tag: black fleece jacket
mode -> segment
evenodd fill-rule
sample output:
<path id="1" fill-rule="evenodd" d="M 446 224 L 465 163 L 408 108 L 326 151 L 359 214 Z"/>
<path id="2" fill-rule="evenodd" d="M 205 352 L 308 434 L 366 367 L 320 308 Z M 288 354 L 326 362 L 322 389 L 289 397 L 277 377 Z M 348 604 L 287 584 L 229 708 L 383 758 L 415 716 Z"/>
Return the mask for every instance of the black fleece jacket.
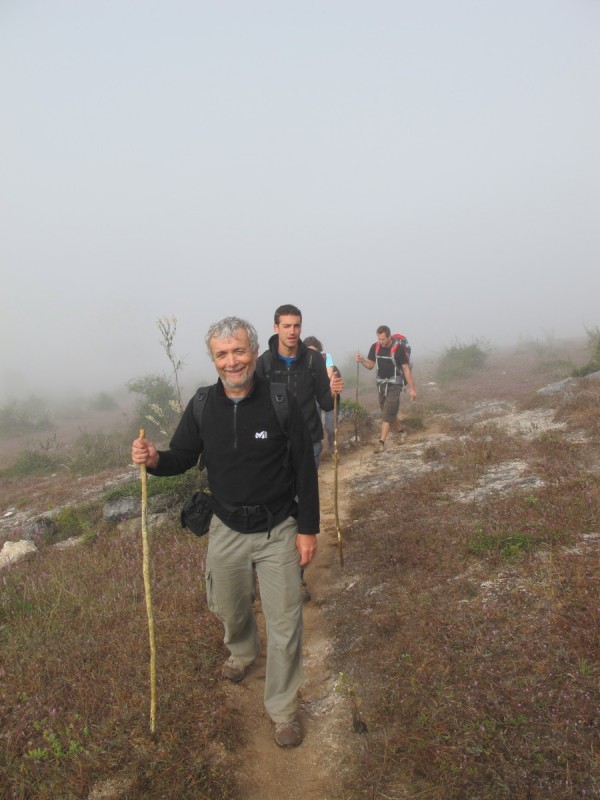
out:
<path id="1" fill-rule="evenodd" d="M 276 333 L 269 340 L 269 349 L 258 358 L 256 366 L 256 375 L 267 378 L 272 382 L 284 383 L 296 399 L 309 430 L 313 443 L 323 440 L 323 430 L 320 415 L 315 403 L 324 411 L 331 411 L 334 406 L 334 400 L 330 388 L 330 380 L 322 357 L 317 351 L 309 350 L 301 340 L 297 359 L 288 366 L 278 355 L 279 338 Z M 312 369 L 309 365 L 312 360 Z"/>
<path id="2" fill-rule="evenodd" d="M 209 488 L 216 502 L 231 506 L 266 506 L 274 514 L 297 498 L 298 508 L 298 533 L 315 534 L 319 532 L 319 500 L 317 475 L 309 432 L 294 397 L 289 395 L 288 437 L 282 430 L 272 403 L 268 382 L 255 376 L 255 383 L 249 394 L 236 404 L 227 397 L 220 379 L 207 396 L 200 432 L 193 410 L 193 397 L 188 404 L 171 441 L 169 450 L 160 452 L 157 468 L 148 470 L 151 474 L 165 476 L 180 474 L 196 465 L 200 454 L 204 453 Z"/>

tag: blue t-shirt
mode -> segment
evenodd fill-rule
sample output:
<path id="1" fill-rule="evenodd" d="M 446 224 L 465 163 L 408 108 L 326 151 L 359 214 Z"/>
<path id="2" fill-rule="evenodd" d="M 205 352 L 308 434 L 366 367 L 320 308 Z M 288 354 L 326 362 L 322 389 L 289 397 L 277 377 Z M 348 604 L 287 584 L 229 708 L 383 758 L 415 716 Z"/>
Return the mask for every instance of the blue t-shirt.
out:
<path id="1" fill-rule="evenodd" d="M 297 360 L 298 356 L 292 357 L 286 357 L 280 354 L 278 354 L 278 358 L 286 363 L 286 366 L 289 368 L 293 362 Z"/>

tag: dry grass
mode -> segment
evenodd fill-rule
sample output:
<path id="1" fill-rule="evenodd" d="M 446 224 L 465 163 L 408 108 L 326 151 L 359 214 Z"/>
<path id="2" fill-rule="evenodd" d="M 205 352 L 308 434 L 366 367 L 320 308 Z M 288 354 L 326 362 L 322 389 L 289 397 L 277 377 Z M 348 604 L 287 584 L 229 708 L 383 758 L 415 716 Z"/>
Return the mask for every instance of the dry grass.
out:
<path id="1" fill-rule="evenodd" d="M 87 797 L 93 787 L 110 778 L 127 786 L 126 798 L 235 798 L 228 756 L 235 743 L 235 721 L 225 713 L 218 678 L 222 654 L 220 626 L 206 608 L 202 579 L 205 542 L 176 530 L 163 530 L 151 537 L 158 660 L 158 694 L 157 737 L 153 742 L 149 735 L 149 647 L 138 533 L 105 532 L 80 548 L 65 551 L 47 550 L 43 557 L 2 575 L 3 587 L 0 609 L 2 660 L 0 692 L 2 747 L 0 754 L 0 796 L 22 800 L 50 800 Z"/>
<path id="2" fill-rule="evenodd" d="M 482 374 L 453 383 L 441 395 L 421 398 L 409 413 L 421 422 L 411 427 L 408 442 L 437 428 L 449 435 L 423 448 L 425 471 L 412 479 L 398 474 L 393 490 L 356 501 L 344 532 L 348 583 L 328 593 L 327 609 L 334 664 L 369 730 L 360 738 L 359 757 L 341 764 L 339 798 L 406 800 L 559 800 L 600 797 L 600 576 L 598 557 L 600 522 L 600 404 L 597 384 L 560 403 L 555 419 L 566 427 L 525 437 L 507 432 L 496 419 L 459 424 L 433 416 L 433 410 L 461 411 L 484 399 L 509 400 L 529 409 L 552 404 L 535 398 L 534 388 L 565 376 L 564 362 L 549 358 L 545 372 L 538 352 L 524 347 L 515 353 L 492 353 Z M 46 549 L 42 557 L 1 574 L 0 619 L 0 797 L 15 800 L 185 799 L 238 800 L 235 766 L 243 737 L 242 724 L 227 707 L 218 675 L 223 653 L 221 626 L 207 610 L 202 578 L 205 542 L 182 532 L 175 521 L 151 533 L 151 543 L 158 657 L 157 738 L 149 737 L 149 654 L 138 528 L 110 529 L 96 517 L 93 537 L 77 550 Z M 19 508 L 63 503 L 76 488 L 75 475 L 7 480 L 1 499 Z M 491 494 L 471 503 L 458 501 L 459 492 L 476 487 L 489 471 L 507 462 L 525 462 L 541 483 L 534 489 Z M 361 382 L 361 403 L 375 410 L 374 385 Z M 354 435 L 353 420 L 345 420 L 342 441 Z M 361 441 L 377 434 L 364 423 Z"/>
<path id="3" fill-rule="evenodd" d="M 600 796 L 600 575 L 599 571 L 600 529 L 600 393 L 593 389 L 561 405 L 558 417 L 575 439 L 553 430 L 528 439 L 509 435 L 493 422 L 454 427 L 452 439 L 425 449 L 423 459 L 432 469 L 419 477 L 398 479 L 402 490 L 356 500 L 351 515 L 358 522 L 345 531 L 349 562 L 358 581 L 328 608 L 336 634 L 336 667 L 353 688 L 369 731 L 357 763 L 348 764 L 341 797 L 347 800 L 362 798 L 426 798 L 430 800 L 541 800 Z M 524 460 L 544 484 L 533 490 L 491 494 L 476 502 L 456 502 L 456 490 L 475 485 L 490 468 L 511 460 Z M 479 385 L 470 384 L 470 401 L 491 397 L 488 376 L 483 375 Z M 462 393 L 456 408 L 464 408 Z"/>

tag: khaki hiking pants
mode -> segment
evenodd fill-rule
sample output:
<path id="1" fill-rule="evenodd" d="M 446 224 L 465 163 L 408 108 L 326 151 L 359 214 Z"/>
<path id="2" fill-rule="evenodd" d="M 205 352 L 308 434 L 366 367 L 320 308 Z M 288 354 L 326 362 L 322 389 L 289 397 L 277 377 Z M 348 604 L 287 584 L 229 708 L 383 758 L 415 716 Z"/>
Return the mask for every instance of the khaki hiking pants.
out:
<path id="1" fill-rule="evenodd" d="M 229 528 L 214 514 L 209 531 L 206 567 L 206 586 L 208 606 L 224 625 L 224 644 L 238 663 L 243 666 L 251 664 L 259 653 L 260 643 L 252 605 L 255 598 L 255 568 L 259 583 L 261 603 L 266 622 L 267 649 L 264 706 L 275 723 L 292 721 L 297 708 L 297 693 L 303 678 L 302 649 L 302 603 L 300 583 L 299 556 L 295 543 L 297 532 L 297 521 L 290 517 L 273 528 L 269 537 L 264 533 L 240 534 Z"/>

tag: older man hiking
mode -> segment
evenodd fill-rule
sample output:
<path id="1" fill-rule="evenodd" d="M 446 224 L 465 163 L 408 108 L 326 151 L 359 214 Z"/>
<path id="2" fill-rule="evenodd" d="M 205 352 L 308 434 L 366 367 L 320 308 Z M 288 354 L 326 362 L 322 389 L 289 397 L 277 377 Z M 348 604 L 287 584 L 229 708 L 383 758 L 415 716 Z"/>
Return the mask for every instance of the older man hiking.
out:
<path id="1" fill-rule="evenodd" d="M 377 365 L 377 382 L 379 403 L 382 413 L 382 421 L 380 437 L 373 452 L 378 453 L 383 452 L 386 440 L 392 426 L 396 424 L 402 389 L 406 382 L 408 386 L 411 399 L 415 399 L 417 395 L 409 360 L 409 356 L 404 343 L 393 338 L 389 326 L 382 325 L 377 328 L 377 342 L 371 345 L 367 359 L 358 353 L 355 360 L 371 371 Z"/>
<path id="2" fill-rule="evenodd" d="M 302 742 L 302 731 L 297 715 L 297 692 L 303 678 L 302 647 L 302 604 L 299 566 L 307 565 L 316 554 L 319 525 L 318 483 L 310 435 L 295 398 L 287 396 L 288 411 L 285 431 L 268 382 L 255 374 L 259 340 L 253 325 L 241 319 L 230 316 L 210 326 L 205 340 L 219 379 L 204 395 L 205 407 L 199 422 L 193 397 L 187 405 L 167 451 L 158 451 L 149 440 L 135 439 L 131 457 L 154 475 L 177 475 L 195 466 L 203 453 L 214 513 L 209 528 L 206 567 L 207 604 L 225 626 L 224 642 L 231 655 L 222 667 L 223 676 L 235 682 L 242 680 L 259 651 L 259 638 L 252 606 L 254 598 L 254 569 L 258 577 L 262 607 L 268 628 L 264 704 L 275 725 L 275 741 L 280 747 L 295 746 Z M 280 398 L 287 394 L 284 386 Z"/>

